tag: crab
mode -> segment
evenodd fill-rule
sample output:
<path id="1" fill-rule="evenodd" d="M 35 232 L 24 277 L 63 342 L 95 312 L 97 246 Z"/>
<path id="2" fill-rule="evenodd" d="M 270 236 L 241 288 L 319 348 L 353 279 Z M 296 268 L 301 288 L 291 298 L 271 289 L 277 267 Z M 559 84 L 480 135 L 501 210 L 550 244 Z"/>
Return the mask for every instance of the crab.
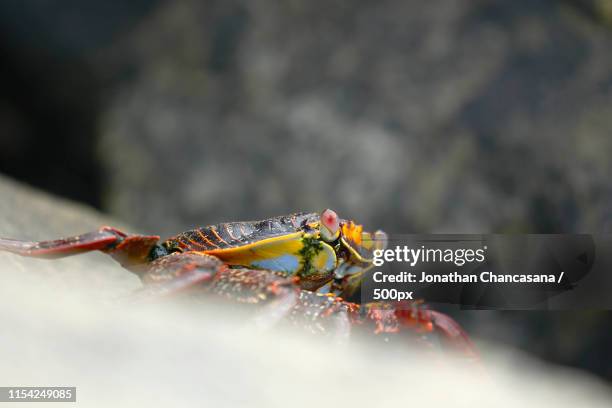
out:
<path id="1" fill-rule="evenodd" d="M 463 329 L 448 315 L 428 309 L 418 302 L 370 303 L 361 304 L 346 300 L 354 298 L 366 272 L 372 268 L 373 251 L 386 247 L 387 237 L 383 231 L 367 232 L 353 221 L 341 219 L 334 211 L 327 209 L 319 213 L 298 213 L 257 221 L 219 223 L 182 232 L 161 242 L 159 236 L 127 234 L 117 229 L 105 226 L 96 231 L 57 240 L 32 242 L 0 238 L 0 249 L 24 256 L 44 258 L 59 258 L 84 252 L 98 250 L 110 255 L 123 266 L 141 279 L 143 286 L 134 296 L 147 298 L 171 295 L 186 291 L 204 292 L 237 302 L 260 305 L 261 312 L 256 319 L 263 325 L 270 325 L 282 319 L 304 326 L 315 332 L 334 331 L 343 335 L 349 334 L 352 327 L 359 326 L 376 335 L 390 336 L 402 332 L 410 333 L 421 340 L 435 337 L 447 346 L 469 357 L 477 358 L 477 352 Z"/>

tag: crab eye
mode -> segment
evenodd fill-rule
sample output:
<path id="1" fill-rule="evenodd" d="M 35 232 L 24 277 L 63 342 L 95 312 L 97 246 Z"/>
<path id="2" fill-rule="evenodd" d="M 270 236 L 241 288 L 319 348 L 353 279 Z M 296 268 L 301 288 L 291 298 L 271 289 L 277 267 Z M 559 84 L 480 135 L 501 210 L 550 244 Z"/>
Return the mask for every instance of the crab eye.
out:
<path id="1" fill-rule="evenodd" d="M 320 231 L 321 237 L 324 241 L 328 242 L 332 242 L 338 238 L 340 232 L 339 219 L 336 213 L 333 210 L 327 209 L 321 213 L 320 218 Z"/>

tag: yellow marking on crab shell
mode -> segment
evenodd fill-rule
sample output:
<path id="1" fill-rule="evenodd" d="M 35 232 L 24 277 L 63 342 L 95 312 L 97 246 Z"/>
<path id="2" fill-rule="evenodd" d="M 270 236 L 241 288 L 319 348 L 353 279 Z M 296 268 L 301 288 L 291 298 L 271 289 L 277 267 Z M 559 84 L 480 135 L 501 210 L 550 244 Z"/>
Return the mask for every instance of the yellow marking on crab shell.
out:
<path id="1" fill-rule="evenodd" d="M 286 234 L 272 237 L 246 244 L 229 248 L 225 248 L 217 249 L 206 251 L 206 253 L 220 257 L 225 255 L 223 254 L 228 254 L 244 252 L 244 251 L 257 248 L 263 245 L 273 243 L 279 243 L 287 241 L 298 241 L 302 237 L 304 233 L 302 231 L 288 234 Z"/>
<path id="2" fill-rule="evenodd" d="M 226 263 L 236 265 L 250 266 L 259 261 L 272 259 L 287 255 L 296 255 L 303 246 L 301 240 L 303 232 L 298 232 L 294 233 L 273 237 L 236 247 L 206 251 L 206 253 L 217 257 Z"/>
<path id="3" fill-rule="evenodd" d="M 217 257 L 227 264 L 267 269 L 292 273 L 298 273 L 303 267 L 303 259 L 300 252 L 305 246 L 303 239 L 305 235 L 302 231 L 270 238 L 237 247 L 204 251 L 206 254 L 213 255 Z M 321 241 L 322 249 L 311 259 L 310 264 L 316 273 L 330 272 L 337 266 L 337 258 L 333 247 Z"/>

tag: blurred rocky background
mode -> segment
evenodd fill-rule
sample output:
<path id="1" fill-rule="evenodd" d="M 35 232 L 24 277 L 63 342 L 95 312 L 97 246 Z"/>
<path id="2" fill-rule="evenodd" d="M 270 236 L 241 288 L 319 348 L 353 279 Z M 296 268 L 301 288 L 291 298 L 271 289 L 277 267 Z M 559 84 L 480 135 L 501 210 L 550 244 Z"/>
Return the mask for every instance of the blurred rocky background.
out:
<path id="1" fill-rule="evenodd" d="M 204 1 L 186 0 L 88 1 L 5 1 L 0 6 L 0 171 L 29 184 L 99 208 L 147 232 L 170 234 L 191 226 L 229 220 L 256 219 L 295 211 L 334 208 L 342 215 L 390 232 L 612 232 L 612 137 L 612 0 L 422 1 Z M 525 313 L 463 312 L 454 314 L 476 335 L 514 345 L 549 360 L 587 369 L 612 380 L 612 315 L 605 313 Z"/>

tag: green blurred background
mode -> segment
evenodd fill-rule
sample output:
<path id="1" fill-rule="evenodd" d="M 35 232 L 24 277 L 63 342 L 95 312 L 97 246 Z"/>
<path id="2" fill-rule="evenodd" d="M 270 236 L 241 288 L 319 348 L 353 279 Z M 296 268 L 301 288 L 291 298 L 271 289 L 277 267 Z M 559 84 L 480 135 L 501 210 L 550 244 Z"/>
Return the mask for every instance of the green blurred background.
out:
<path id="1" fill-rule="evenodd" d="M 40 188 L 95 206 L 147 232 L 170 234 L 195 225 L 266 217 L 298 211 L 315 211 L 329 207 L 370 227 L 397 233 L 612 232 L 612 0 L 520 1 L 302 1 L 161 1 L 4 1 L 0 3 L 0 172 Z M 612 314 L 592 311 L 567 313 L 531 312 L 454 312 L 455 317 L 475 336 L 512 345 L 552 361 L 584 368 L 612 381 Z"/>

